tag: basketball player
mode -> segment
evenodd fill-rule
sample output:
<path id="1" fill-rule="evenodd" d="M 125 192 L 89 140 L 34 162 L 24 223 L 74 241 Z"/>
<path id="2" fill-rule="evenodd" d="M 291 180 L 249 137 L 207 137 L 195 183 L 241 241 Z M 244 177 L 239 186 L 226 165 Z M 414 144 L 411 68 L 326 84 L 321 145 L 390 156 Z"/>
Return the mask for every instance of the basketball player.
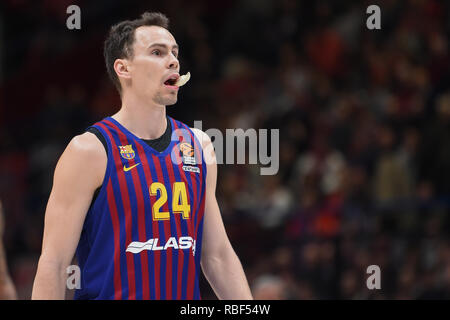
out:
<path id="1" fill-rule="evenodd" d="M 179 87 L 178 45 L 168 29 L 168 18 L 161 13 L 144 13 L 140 19 L 122 22 L 112 27 L 104 48 L 107 69 L 121 96 L 121 110 L 90 127 L 85 133 L 73 138 L 60 158 L 55 170 L 54 183 L 46 210 L 43 245 L 32 293 L 32 299 L 64 299 L 67 278 L 66 269 L 76 252 L 81 274 L 80 288 L 75 293 L 75 299 L 200 299 L 199 284 L 200 266 L 219 299 L 253 299 L 240 262 L 227 237 L 215 195 L 217 168 L 209 137 L 200 130 L 188 128 L 185 124 L 166 115 L 166 106 L 176 104 Z"/>
<path id="2" fill-rule="evenodd" d="M 7 268 L 7 264 L 5 252 L 3 244 L 4 220 L 2 204 L 0 200 L 0 300 L 13 300 L 17 299 L 16 291 L 13 283 L 9 275 Z"/>

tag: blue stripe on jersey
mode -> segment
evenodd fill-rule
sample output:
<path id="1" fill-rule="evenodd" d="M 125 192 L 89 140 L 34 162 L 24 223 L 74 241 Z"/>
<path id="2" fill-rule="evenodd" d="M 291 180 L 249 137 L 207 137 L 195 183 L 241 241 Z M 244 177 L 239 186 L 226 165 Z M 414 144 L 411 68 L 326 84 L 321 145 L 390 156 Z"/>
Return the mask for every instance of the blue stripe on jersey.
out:
<path id="1" fill-rule="evenodd" d="M 126 241 L 125 216 L 125 212 L 120 189 L 120 185 L 117 172 L 114 172 L 111 176 L 111 182 L 116 204 L 118 217 L 119 221 L 120 239 L 120 246 L 119 253 L 125 252 L 127 246 Z M 120 273 L 122 292 L 122 300 L 128 299 L 128 290 L 129 292 L 128 283 L 128 271 L 126 258 L 126 254 L 120 254 Z"/>
<path id="2" fill-rule="evenodd" d="M 202 247 L 203 226 L 204 218 L 204 214 L 199 224 L 198 229 L 196 237 L 197 237 L 196 256 L 195 255 L 196 267 L 196 278 L 194 284 L 195 284 L 194 299 L 194 300 L 201 299 L 200 295 L 199 282 L 200 270 L 200 266 Z M 205 188 L 206 190 L 205 184 L 202 184 L 201 195 L 200 199 L 204 199 L 203 198 L 205 194 Z M 206 165 L 203 160 L 203 167 L 206 167 Z M 197 206 L 200 207 L 200 204 Z"/>
<path id="3" fill-rule="evenodd" d="M 195 235 L 196 239 L 197 238 L 196 242 L 199 246 L 196 246 L 195 262 L 196 260 L 195 269 L 194 294 L 194 299 L 199 299 L 199 271 L 201 252 L 201 239 L 199 239 L 200 229 L 200 225 Z M 196 207 L 197 209 L 195 213 L 194 224 L 194 232 L 198 222 L 199 215 L 199 211 L 201 208 L 201 202 L 202 196 L 198 190 L 198 186 L 200 186 L 200 175 L 195 175 L 194 179 L 196 180 L 197 192 Z M 194 154 L 196 157 L 196 150 L 195 145 L 199 148 L 201 147 L 201 145 L 194 133 L 184 124 L 180 123 L 180 127 L 182 127 L 190 133 L 189 139 L 191 140 L 190 142 L 194 148 Z M 200 159 L 195 159 L 202 164 L 202 175 L 206 174 L 205 167 L 205 161 L 201 149 L 199 149 Z M 193 186 L 190 172 L 185 174 L 190 181 L 191 186 Z M 203 221 L 203 216 L 202 218 L 201 225 Z"/>
<path id="4" fill-rule="evenodd" d="M 105 277 L 103 287 L 100 292 L 99 297 L 104 297 L 110 295 L 109 299 L 114 299 L 114 242 L 110 242 L 108 239 L 112 236 L 113 232 L 113 226 L 112 222 L 110 218 L 111 214 L 107 205 L 106 212 L 104 213 L 108 215 L 108 219 L 102 219 L 102 226 L 99 227 L 100 230 L 105 230 L 105 233 L 98 233 L 98 237 L 102 237 L 102 241 L 95 241 L 98 247 L 93 247 L 90 249 L 99 254 L 99 255 L 95 257 L 96 259 L 104 255 L 109 257 L 107 259 L 111 260 L 106 271 L 101 269 L 101 265 L 98 265 L 100 273 L 104 273 Z M 106 191 L 105 193 L 105 199 L 106 197 Z"/>
<path id="5" fill-rule="evenodd" d="M 203 226 L 204 219 L 203 218 L 200 222 L 197 234 L 197 243 L 198 245 L 196 249 L 196 254 L 195 258 L 196 262 L 196 276 L 194 284 L 195 285 L 194 296 L 194 300 L 201 299 L 200 294 L 199 284 L 200 266 L 202 244 Z"/>
<path id="6" fill-rule="evenodd" d="M 187 252 L 182 252 L 183 256 L 182 282 L 181 289 L 181 298 L 182 300 L 186 300 L 187 296 L 187 279 L 189 260 L 189 256 L 190 252 L 189 251 Z M 184 219 L 180 219 L 181 225 L 181 227 L 183 235 L 187 235 L 189 234 L 188 230 L 188 226 L 187 224 L 191 222 Z M 177 181 L 184 181 L 181 177 L 180 168 L 177 164 L 175 167 L 174 165 L 174 174 Z M 191 190 L 188 188 L 189 195 L 189 199 L 193 199 Z"/>
<path id="7" fill-rule="evenodd" d="M 181 291 L 181 296 L 180 294 L 181 299 L 186 299 L 187 281 L 187 268 L 189 255 L 182 251 L 177 254 L 179 254 L 183 255 L 183 266 L 181 278 L 181 288 L 177 289 Z M 187 222 L 186 220 L 181 218 L 179 221 L 180 221 L 180 227 L 182 235 L 189 235 L 188 231 Z M 174 176 L 176 181 L 183 181 L 180 174 L 178 165 L 174 165 L 173 168 Z M 177 278 L 178 276 L 178 269 L 182 266 L 178 266 L 177 271 L 176 269 Z M 176 129 L 175 128 L 173 121 L 172 122 L 172 128 Z M 177 258 L 177 264 L 178 262 L 178 256 Z"/>
<path id="8" fill-rule="evenodd" d="M 166 259 L 166 253 L 164 249 L 160 251 L 160 292 L 161 294 L 160 299 L 166 299 L 165 281 Z M 158 245 L 161 246 L 161 243 L 165 243 L 166 239 L 165 240 L 164 223 L 161 221 L 152 221 L 158 225 L 159 236 L 158 241 Z M 158 176 L 156 172 L 155 162 L 152 157 L 153 156 L 149 155 L 147 156 L 150 167 L 150 171 L 153 179 L 151 180 L 161 182 L 158 180 Z M 157 197 L 159 198 L 162 194 L 158 194 Z"/>
<path id="9" fill-rule="evenodd" d="M 126 184 L 127 186 L 130 205 L 132 221 L 133 221 L 131 228 L 132 234 L 130 235 L 131 241 L 140 241 L 139 236 L 138 221 L 138 215 L 137 200 L 136 191 L 134 187 L 133 178 L 129 179 L 126 179 Z M 135 296 L 136 299 L 142 300 L 142 271 L 140 255 L 133 255 L 134 265 L 134 270 L 131 272 L 134 272 L 135 278 L 136 295 Z M 113 137 L 115 141 L 116 145 L 123 145 L 118 135 L 114 134 Z M 126 139 L 126 143 L 132 145 L 134 141 L 130 141 L 128 137 Z M 127 164 L 122 158 L 122 162 L 125 166 Z M 127 242 L 126 246 L 129 244 Z M 128 273 L 127 276 L 128 279 Z"/>
<path id="10" fill-rule="evenodd" d="M 178 254 L 178 250 L 172 249 L 172 275 L 171 273 L 172 281 L 172 295 L 171 299 L 175 299 L 176 299 L 177 279 Z M 180 214 L 176 214 L 171 216 L 170 223 L 170 233 L 172 237 L 178 238 L 176 227 L 176 220 L 181 219 Z M 171 185 L 169 174 L 164 157 L 160 162 L 163 175 L 164 183 L 167 187 Z M 172 187 L 167 189 L 168 195 L 168 199 L 173 199 Z M 169 212 L 173 213 L 172 201 L 168 201 Z M 175 298 L 174 297 L 175 294 Z"/>
<path id="11" fill-rule="evenodd" d="M 142 163 L 143 163 L 137 151 L 135 154 L 136 163 L 138 162 L 142 164 L 136 167 L 138 173 L 141 186 L 141 189 L 144 201 L 145 211 L 145 217 L 152 217 L 151 207 L 152 207 L 150 200 L 148 187 L 145 183 L 146 179 L 144 169 Z M 154 300 L 156 298 L 155 289 L 155 281 L 154 276 L 155 276 L 153 268 L 154 264 L 154 255 L 149 253 L 150 252 L 146 250 L 139 254 L 144 254 L 147 256 L 149 268 L 149 276 L 150 296 L 150 300 Z M 152 226 L 152 219 L 146 219 L 145 220 L 146 240 L 154 238 Z M 136 143 L 140 143 L 138 140 Z M 144 286 L 148 284 L 142 284 Z"/>
<path id="12" fill-rule="evenodd" d="M 196 263 L 195 268 L 195 276 L 194 287 L 198 285 L 198 275 L 200 263 L 201 251 L 201 241 L 198 240 L 199 230 L 195 233 L 195 227 L 197 226 L 199 215 L 199 211 L 201 208 L 201 204 L 202 198 L 199 194 L 198 189 L 201 183 L 200 179 L 200 175 L 196 174 L 194 178 L 196 183 L 197 190 L 196 209 L 193 213 L 194 217 L 193 229 L 194 235 L 197 238 L 196 243 L 196 248 L 195 259 Z M 194 148 L 194 156 L 197 158 L 196 153 L 197 148 L 196 147 L 201 148 L 201 144 L 196 137 L 193 131 L 181 122 L 177 121 L 179 128 L 183 128 L 188 132 L 183 134 L 186 140 L 187 138 Z M 206 166 L 205 161 L 201 149 L 199 149 L 200 159 L 196 159 L 196 161 L 202 164 L 202 178 L 205 182 Z M 186 172 L 185 174 L 190 185 L 193 187 L 192 178 L 192 174 Z M 194 199 L 192 192 L 190 193 L 191 199 Z M 202 219 L 203 222 L 203 216 Z"/>
<path id="13" fill-rule="evenodd" d="M 180 122 L 180 126 L 189 132 L 188 138 L 193 147 L 195 148 L 194 140 L 197 146 L 201 146 L 200 145 L 194 134 L 188 127 L 181 123 Z M 197 206 L 197 211 L 195 212 L 194 225 L 194 229 L 197 224 L 198 215 L 198 211 L 200 208 L 200 194 L 198 191 L 196 200 Z M 200 176 L 198 173 L 194 178 L 196 183 L 197 189 L 200 184 Z M 188 172 L 186 175 L 190 181 L 190 185 L 193 186 L 191 176 L 192 175 Z M 201 163 L 204 163 L 204 160 L 202 156 L 202 153 L 200 152 L 202 159 L 196 159 L 197 162 L 201 161 Z M 196 156 L 196 152 L 194 150 L 194 156 Z M 194 141 L 193 142 L 192 139 L 193 138 Z M 202 173 L 204 173 L 203 171 L 202 169 Z"/>

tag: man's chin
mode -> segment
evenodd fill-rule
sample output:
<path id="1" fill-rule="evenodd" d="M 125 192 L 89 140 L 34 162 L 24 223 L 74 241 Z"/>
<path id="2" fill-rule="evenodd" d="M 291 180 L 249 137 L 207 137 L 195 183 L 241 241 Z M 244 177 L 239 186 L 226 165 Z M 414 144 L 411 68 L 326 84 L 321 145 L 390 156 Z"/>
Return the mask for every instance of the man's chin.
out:
<path id="1" fill-rule="evenodd" d="M 167 106 L 176 104 L 177 100 L 177 96 L 173 97 L 161 97 L 154 100 L 156 103 L 162 105 Z"/>
<path id="2" fill-rule="evenodd" d="M 164 105 L 169 106 L 169 105 L 173 105 L 177 103 L 177 97 L 175 96 L 176 97 L 172 97 L 165 99 L 164 98 L 165 102 Z"/>
<path id="3" fill-rule="evenodd" d="M 172 100 L 167 103 L 166 102 L 166 106 L 173 105 L 177 103 L 177 99 L 173 100 Z"/>

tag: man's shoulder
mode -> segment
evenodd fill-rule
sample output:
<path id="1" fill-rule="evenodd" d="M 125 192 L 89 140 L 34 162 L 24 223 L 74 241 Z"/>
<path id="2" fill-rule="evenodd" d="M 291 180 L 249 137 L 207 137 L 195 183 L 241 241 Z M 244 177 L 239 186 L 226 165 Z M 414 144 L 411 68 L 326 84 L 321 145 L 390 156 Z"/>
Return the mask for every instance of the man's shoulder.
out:
<path id="1" fill-rule="evenodd" d="M 55 173 L 55 180 L 60 181 L 69 182 L 69 188 L 77 186 L 81 184 L 90 190 L 93 190 L 102 183 L 107 165 L 107 155 L 101 143 L 95 135 L 89 132 L 85 132 L 72 138 L 60 158 L 56 166 Z"/>
<path id="2" fill-rule="evenodd" d="M 75 150 L 80 152 L 91 153 L 99 153 L 103 148 L 101 143 L 95 134 L 90 131 L 87 131 L 79 135 L 74 136 L 70 142 L 69 141 L 69 146 Z"/>
<path id="3" fill-rule="evenodd" d="M 211 142 L 211 140 L 209 136 L 203 131 L 197 128 L 193 127 L 194 128 L 190 128 L 193 132 L 198 140 L 201 142 L 202 146 L 203 146 L 207 143 Z"/>
<path id="4" fill-rule="evenodd" d="M 96 135 L 91 132 L 87 131 L 79 135 L 74 136 L 68 145 L 65 151 L 66 155 L 76 161 L 82 160 L 88 163 L 100 161 L 106 159 L 106 152 L 101 142 Z"/>

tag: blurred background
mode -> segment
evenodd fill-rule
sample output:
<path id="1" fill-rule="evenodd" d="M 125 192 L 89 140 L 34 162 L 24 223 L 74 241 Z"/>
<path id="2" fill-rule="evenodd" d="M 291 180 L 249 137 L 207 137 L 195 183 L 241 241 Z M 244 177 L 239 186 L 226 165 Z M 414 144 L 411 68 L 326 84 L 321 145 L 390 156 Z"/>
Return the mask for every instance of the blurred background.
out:
<path id="1" fill-rule="evenodd" d="M 120 100 L 105 70 L 102 52 L 103 42 L 110 26 L 124 19 L 135 19 L 144 11 L 162 11 L 171 19 L 171 30 L 180 46 L 181 73 L 191 71 L 192 79 L 180 92 L 178 104 L 167 108 L 167 114 L 193 127 L 193 120 L 203 120 L 203 130 L 210 128 L 269 128 L 280 128 L 280 170 L 276 176 L 260 176 L 258 165 L 219 165 L 217 195 L 229 237 L 244 267 L 255 299 L 450 299 L 450 70 L 449 39 L 450 31 L 449 2 L 435 0 L 387 1 L 314 1 L 276 0 L 184 1 L 179 0 L 149 1 L 1 0 L 0 5 L 0 198 L 4 205 L 6 227 L 3 239 L 10 273 L 20 299 L 29 299 L 41 248 L 45 208 L 51 188 L 55 164 L 70 139 L 95 122 L 118 111 Z M 366 7 L 375 3 L 381 7 L 381 30 L 367 30 Z M 71 3 L 81 7 L 81 30 L 68 30 L 66 9 Z M 368 290 L 366 268 L 374 264 L 381 268 L 381 290 Z M 217 299 L 203 278 L 202 298 Z"/>

